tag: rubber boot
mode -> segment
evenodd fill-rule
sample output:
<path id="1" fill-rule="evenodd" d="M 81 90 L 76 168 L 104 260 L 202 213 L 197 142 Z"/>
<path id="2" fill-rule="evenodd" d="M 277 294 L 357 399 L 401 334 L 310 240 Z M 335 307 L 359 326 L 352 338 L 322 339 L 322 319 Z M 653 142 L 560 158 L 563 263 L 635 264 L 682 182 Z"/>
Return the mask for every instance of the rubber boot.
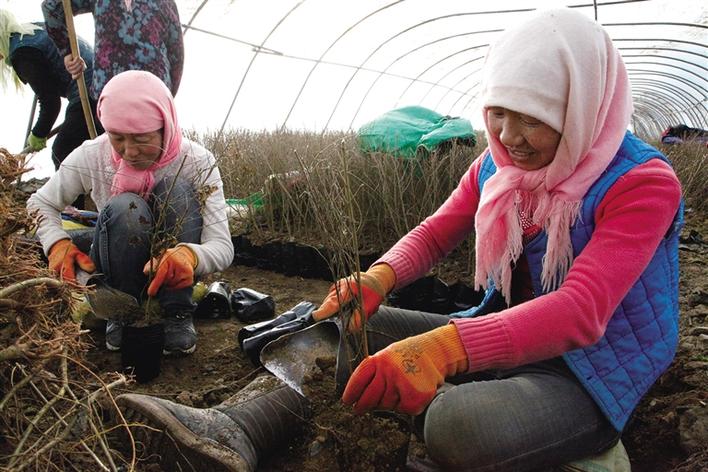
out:
<path id="1" fill-rule="evenodd" d="M 131 429 L 136 445 L 142 445 L 145 450 L 139 452 L 145 456 L 158 455 L 163 470 L 202 471 L 224 471 L 251 472 L 255 470 L 261 457 L 294 436 L 293 431 L 303 424 L 309 413 L 309 405 L 306 399 L 274 377 L 265 376 L 257 378 L 232 398 L 212 408 L 201 409 L 189 407 L 148 395 L 126 394 L 117 397 L 116 401 Z"/>

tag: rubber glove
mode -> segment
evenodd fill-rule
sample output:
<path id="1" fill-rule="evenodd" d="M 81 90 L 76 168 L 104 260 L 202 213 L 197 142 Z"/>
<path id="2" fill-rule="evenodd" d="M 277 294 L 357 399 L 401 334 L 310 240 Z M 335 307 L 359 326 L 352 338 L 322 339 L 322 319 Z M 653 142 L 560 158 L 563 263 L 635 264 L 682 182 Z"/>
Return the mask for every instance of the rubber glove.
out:
<path id="1" fill-rule="evenodd" d="M 317 321 L 331 317 L 345 307 L 361 293 L 363 310 L 367 320 L 378 308 L 387 294 L 392 290 L 396 282 L 396 276 L 392 268 L 387 263 L 381 263 L 373 266 L 363 273 L 359 273 L 358 280 L 356 274 L 339 280 L 331 286 L 329 291 L 319 308 L 312 313 L 313 319 Z M 352 314 L 349 325 L 349 330 L 355 332 L 361 329 L 362 321 L 360 309 L 356 308 Z"/>
<path id="2" fill-rule="evenodd" d="M 196 254 L 187 246 L 178 246 L 173 248 L 168 249 L 159 257 L 154 258 L 147 262 L 144 267 L 144 273 L 149 276 L 151 270 L 154 271 L 154 275 L 148 288 L 147 292 L 150 297 L 154 297 L 163 285 L 168 289 L 174 290 L 188 287 L 194 283 L 194 269 L 196 268 L 198 261 Z"/>
<path id="3" fill-rule="evenodd" d="M 449 324 L 425 333 L 396 342 L 362 361 L 350 377 L 341 400 L 346 404 L 353 404 L 355 413 L 360 414 L 372 409 L 388 409 L 411 415 L 419 415 L 433 399 L 438 388 L 446 378 L 468 370 L 468 359 L 455 325 Z"/>
<path id="4" fill-rule="evenodd" d="M 39 137 L 30 132 L 28 139 L 28 144 L 32 151 L 36 152 L 41 150 L 46 147 L 47 139 L 46 137 Z"/>
<path id="5" fill-rule="evenodd" d="M 60 276 L 64 280 L 75 282 L 76 278 L 75 265 L 77 265 L 86 272 L 90 273 L 94 272 L 96 268 L 91 258 L 80 250 L 72 243 L 70 239 L 62 239 L 53 244 L 48 253 L 49 268 Z"/>

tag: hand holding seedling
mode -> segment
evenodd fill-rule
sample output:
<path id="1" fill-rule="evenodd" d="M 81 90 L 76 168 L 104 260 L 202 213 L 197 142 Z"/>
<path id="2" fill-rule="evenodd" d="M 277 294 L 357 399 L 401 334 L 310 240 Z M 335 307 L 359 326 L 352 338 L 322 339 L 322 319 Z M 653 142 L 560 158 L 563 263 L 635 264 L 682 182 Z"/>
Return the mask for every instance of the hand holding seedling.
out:
<path id="1" fill-rule="evenodd" d="M 194 283 L 194 270 L 197 265 L 197 258 L 193 251 L 186 246 L 178 246 L 166 250 L 161 256 L 153 258 L 144 265 L 144 273 L 149 276 L 152 272 L 154 274 L 148 288 L 147 294 L 153 298 L 164 284 L 166 289 L 175 290 L 188 287 Z"/>

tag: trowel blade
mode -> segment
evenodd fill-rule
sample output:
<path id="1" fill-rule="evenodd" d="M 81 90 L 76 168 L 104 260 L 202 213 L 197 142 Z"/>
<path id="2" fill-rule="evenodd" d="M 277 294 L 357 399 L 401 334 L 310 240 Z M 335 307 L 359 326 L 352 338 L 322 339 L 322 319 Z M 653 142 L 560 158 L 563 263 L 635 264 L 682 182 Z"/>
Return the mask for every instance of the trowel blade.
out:
<path id="1" fill-rule="evenodd" d="M 299 331 L 284 335 L 266 344 L 261 351 L 260 358 L 262 365 L 269 371 L 303 396 L 307 397 L 305 383 L 322 371 L 317 362 L 318 358 L 322 362 L 328 360 L 334 364 L 338 353 L 339 343 L 339 329 L 335 323 L 330 321 L 323 321 Z"/>
<path id="2" fill-rule="evenodd" d="M 88 292 L 87 297 L 90 306 L 97 318 L 114 321 L 130 324 L 143 317 L 143 311 L 137 299 L 131 295 L 111 287 L 100 277 L 89 277 L 85 285 L 94 287 Z"/>

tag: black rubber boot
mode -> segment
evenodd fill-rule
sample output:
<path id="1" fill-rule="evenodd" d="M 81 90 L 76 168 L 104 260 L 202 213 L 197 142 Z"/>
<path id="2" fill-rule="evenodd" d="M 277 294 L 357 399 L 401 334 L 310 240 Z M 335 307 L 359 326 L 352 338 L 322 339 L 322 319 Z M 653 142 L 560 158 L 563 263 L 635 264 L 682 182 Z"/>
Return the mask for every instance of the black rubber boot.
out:
<path id="1" fill-rule="evenodd" d="M 294 437 L 293 432 L 307 418 L 309 407 L 308 401 L 273 376 L 259 377 L 232 398 L 213 408 L 197 409 L 147 395 L 125 394 L 116 398 L 116 402 L 128 423 L 134 425 L 131 429 L 136 445 L 145 449 L 139 452 L 145 456 L 158 455 L 163 470 L 202 471 L 225 471 L 252 472 L 257 468 L 259 458 L 288 439 Z"/>

